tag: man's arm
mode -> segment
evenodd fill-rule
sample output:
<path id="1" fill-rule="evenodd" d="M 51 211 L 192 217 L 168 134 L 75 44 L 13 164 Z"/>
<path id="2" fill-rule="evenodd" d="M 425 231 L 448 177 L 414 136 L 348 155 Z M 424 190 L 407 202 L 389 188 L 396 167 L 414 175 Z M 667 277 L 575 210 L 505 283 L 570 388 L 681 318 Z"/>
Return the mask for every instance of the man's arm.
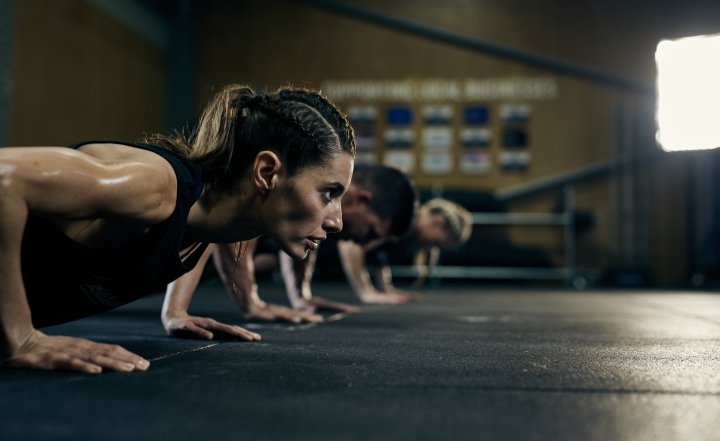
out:
<path id="1" fill-rule="evenodd" d="M 399 291 L 393 287 L 390 274 L 383 274 L 386 278 L 381 286 L 380 291 L 373 286 L 370 275 L 366 269 L 365 250 L 362 246 L 352 241 L 338 241 L 338 251 L 344 272 L 354 292 L 363 303 L 374 304 L 394 304 L 405 303 L 412 300 L 411 294 Z M 383 272 L 389 273 L 390 269 L 386 266 L 380 265 L 376 270 Z"/>
<path id="2" fill-rule="evenodd" d="M 253 256 L 257 243 L 257 238 L 247 242 L 243 249 L 237 248 L 244 246 L 240 244 L 220 244 L 216 245 L 213 255 L 216 267 L 229 295 L 236 304 L 244 313 L 246 318 L 270 321 L 288 321 L 293 323 L 310 322 L 315 323 L 323 321 L 323 317 L 310 311 L 294 310 L 281 305 L 269 304 L 260 299 L 255 281 Z M 241 255 L 237 256 L 239 250 Z"/>
<path id="3" fill-rule="evenodd" d="M 234 338 L 247 341 L 260 340 L 260 335 L 249 331 L 237 326 L 226 325 L 209 318 L 191 316 L 187 314 L 190 302 L 199 282 L 205 266 L 213 250 L 214 245 L 210 244 L 199 260 L 194 269 L 168 285 L 162 309 L 161 317 L 163 325 L 169 335 L 182 338 L 194 338 L 210 340 L 214 338 Z"/>
<path id="4" fill-rule="evenodd" d="M 360 308 L 355 306 L 332 301 L 312 295 L 310 286 L 317 256 L 317 251 L 311 251 L 306 259 L 300 260 L 295 260 L 281 250 L 279 256 L 280 266 L 288 297 L 293 308 L 306 311 L 326 310 L 337 311 L 352 314 L 360 312 Z"/>

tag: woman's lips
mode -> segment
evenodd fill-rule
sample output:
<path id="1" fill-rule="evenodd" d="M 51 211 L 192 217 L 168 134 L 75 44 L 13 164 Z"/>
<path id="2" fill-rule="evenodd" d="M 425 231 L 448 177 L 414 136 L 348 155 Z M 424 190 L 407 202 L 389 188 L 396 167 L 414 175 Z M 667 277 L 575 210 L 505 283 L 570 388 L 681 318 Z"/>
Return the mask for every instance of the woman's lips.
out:
<path id="1" fill-rule="evenodd" d="M 311 250 L 316 250 L 318 247 L 318 243 L 317 243 L 310 239 L 306 239 L 308 244 L 308 246 L 310 249 Z"/>

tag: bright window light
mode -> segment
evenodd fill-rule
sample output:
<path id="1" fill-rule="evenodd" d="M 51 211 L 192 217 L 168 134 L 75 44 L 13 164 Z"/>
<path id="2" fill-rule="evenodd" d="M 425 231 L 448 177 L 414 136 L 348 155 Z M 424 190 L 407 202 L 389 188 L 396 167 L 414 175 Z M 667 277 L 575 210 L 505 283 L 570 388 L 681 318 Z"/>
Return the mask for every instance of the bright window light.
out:
<path id="1" fill-rule="evenodd" d="M 703 36 L 661 41 L 656 49 L 657 77 L 657 117 L 658 129 L 656 137 L 663 150 L 670 151 L 711 149 L 720 147 L 720 34 L 709 36 Z"/>

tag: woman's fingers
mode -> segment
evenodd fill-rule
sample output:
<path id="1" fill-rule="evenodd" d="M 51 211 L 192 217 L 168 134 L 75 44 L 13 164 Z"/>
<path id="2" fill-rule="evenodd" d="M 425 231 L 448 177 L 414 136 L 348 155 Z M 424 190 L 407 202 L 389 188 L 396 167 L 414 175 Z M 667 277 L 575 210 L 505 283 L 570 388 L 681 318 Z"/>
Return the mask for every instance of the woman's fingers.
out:
<path id="1" fill-rule="evenodd" d="M 295 314 L 298 314 L 302 320 L 303 320 L 310 323 L 319 323 L 324 321 L 325 320 L 323 316 L 318 314 L 306 312 L 307 311 L 294 311 L 290 310 Z"/>
<path id="2" fill-rule="evenodd" d="M 103 348 L 101 354 L 108 358 L 127 364 L 131 365 L 133 369 L 143 370 L 143 371 L 148 369 L 150 363 L 143 358 L 133 353 L 118 345 L 114 345 L 100 344 Z M 99 345 L 97 343 L 92 344 Z"/>
<path id="3" fill-rule="evenodd" d="M 148 361 L 128 351 L 120 346 L 98 343 L 83 339 L 55 336 L 43 336 L 16 355 L 5 361 L 8 366 L 42 369 L 65 369 L 96 374 L 101 372 L 105 369 L 122 372 L 130 372 L 136 370 L 146 370 L 149 365 Z"/>
<path id="4" fill-rule="evenodd" d="M 38 364 L 31 363 L 30 365 L 24 366 L 15 366 L 18 367 L 27 367 L 52 370 L 56 370 L 60 369 L 77 371 L 94 374 L 98 374 L 102 372 L 102 367 L 84 360 L 80 358 L 61 353 L 56 353 L 54 354 L 48 354 L 42 357 L 44 359 L 44 363 Z"/>
<path id="5" fill-rule="evenodd" d="M 247 341 L 257 341 L 261 339 L 260 335 L 237 326 L 226 325 L 209 318 L 188 316 L 178 320 L 174 320 L 165 326 L 169 334 L 175 337 L 211 340 L 214 338 L 237 339 Z"/>
<path id="6" fill-rule="evenodd" d="M 240 339 L 246 341 L 254 341 L 262 339 L 260 335 L 237 326 L 228 325 L 220 323 L 212 319 L 202 319 L 200 325 L 206 329 L 221 333 L 222 334 L 227 337 Z"/>
<path id="7" fill-rule="evenodd" d="M 131 372 L 135 369 L 135 365 L 131 363 L 106 356 L 97 354 L 90 357 L 89 361 L 93 364 L 101 367 L 107 369 L 120 372 Z"/>
<path id="8" fill-rule="evenodd" d="M 261 335 L 245 329 L 237 326 L 233 326 L 237 332 L 241 333 L 241 334 L 245 335 L 245 340 L 250 341 L 260 341 L 261 339 Z"/>
<path id="9" fill-rule="evenodd" d="M 118 345 L 97 343 L 83 339 L 79 339 L 78 344 L 80 347 L 79 353 L 71 354 L 81 361 L 106 369 L 121 372 L 130 372 L 136 369 L 141 370 L 146 370 L 150 362 Z M 84 365 L 83 369 L 88 368 Z"/>
<path id="10" fill-rule="evenodd" d="M 180 338 L 194 339 L 213 340 L 213 333 L 206 330 L 201 327 L 197 326 L 191 321 L 185 321 L 184 323 L 170 327 L 169 331 L 168 331 L 170 335 Z"/>
<path id="11" fill-rule="evenodd" d="M 187 331 L 197 336 L 196 338 L 204 339 L 208 340 L 212 340 L 215 335 L 206 328 L 207 327 L 202 326 L 198 326 L 192 322 L 188 322 L 185 327 Z"/>
<path id="12" fill-rule="evenodd" d="M 98 374 L 102 372 L 102 367 L 98 365 L 84 361 L 78 358 L 71 358 L 63 363 L 59 363 L 55 369 L 65 369 L 83 372 L 93 374 Z"/>

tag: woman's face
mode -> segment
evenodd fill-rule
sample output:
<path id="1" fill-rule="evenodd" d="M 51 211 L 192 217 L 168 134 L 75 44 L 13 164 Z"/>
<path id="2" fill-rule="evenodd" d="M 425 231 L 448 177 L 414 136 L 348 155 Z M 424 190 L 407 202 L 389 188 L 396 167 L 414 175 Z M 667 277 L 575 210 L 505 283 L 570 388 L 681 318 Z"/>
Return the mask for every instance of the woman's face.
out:
<path id="1" fill-rule="evenodd" d="M 263 215 L 266 227 L 266 234 L 273 238 L 287 254 L 296 259 L 304 259 L 308 252 L 317 248 L 320 242 L 326 238 L 327 234 L 339 232 L 342 228 L 341 199 L 350 184 L 354 165 L 353 156 L 343 153 L 339 153 L 330 158 L 323 164 L 307 167 L 291 178 L 282 179 L 268 197 Z"/>
<path id="2" fill-rule="evenodd" d="M 425 211 L 421 216 L 416 226 L 416 232 L 417 240 L 423 248 L 427 248 L 438 247 L 442 249 L 453 248 L 457 243 L 444 217 L 440 214 Z"/>

